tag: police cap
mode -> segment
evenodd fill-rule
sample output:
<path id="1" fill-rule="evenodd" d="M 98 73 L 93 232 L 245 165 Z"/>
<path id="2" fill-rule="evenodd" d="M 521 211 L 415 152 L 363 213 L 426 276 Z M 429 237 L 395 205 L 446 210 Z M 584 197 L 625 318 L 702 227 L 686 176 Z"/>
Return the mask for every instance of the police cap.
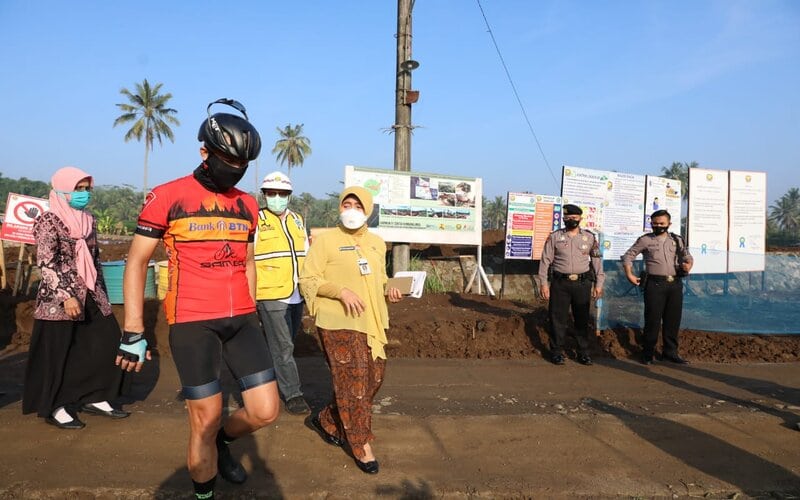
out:
<path id="1" fill-rule="evenodd" d="M 582 211 L 580 207 L 576 205 L 572 204 L 567 204 L 563 206 L 563 211 L 564 215 L 582 215 Z"/>

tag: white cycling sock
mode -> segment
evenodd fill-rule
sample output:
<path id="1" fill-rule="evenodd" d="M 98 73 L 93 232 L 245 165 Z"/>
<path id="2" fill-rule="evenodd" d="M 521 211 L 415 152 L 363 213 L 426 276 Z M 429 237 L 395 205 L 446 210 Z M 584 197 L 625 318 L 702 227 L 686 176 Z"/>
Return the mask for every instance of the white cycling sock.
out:
<path id="1" fill-rule="evenodd" d="M 60 407 L 54 411 L 52 415 L 54 419 L 58 422 L 62 424 L 70 422 L 73 420 L 73 417 L 66 411 L 64 407 Z"/>

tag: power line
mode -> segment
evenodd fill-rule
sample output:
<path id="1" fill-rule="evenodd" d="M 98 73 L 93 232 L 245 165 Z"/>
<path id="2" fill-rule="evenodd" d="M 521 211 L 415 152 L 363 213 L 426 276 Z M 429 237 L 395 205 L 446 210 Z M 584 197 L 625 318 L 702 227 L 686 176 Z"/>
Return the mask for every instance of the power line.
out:
<path id="1" fill-rule="evenodd" d="M 556 185 L 559 186 L 559 183 L 545 155 L 539 140 L 534 130 L 531 122 L 526 111 L 502 54 L 481 4 L 480 0 L 476 0 L 487 28 L 487 29 L 512 89 L 529 129 L 535 141 L 539 151 L 548 170 Z"/>

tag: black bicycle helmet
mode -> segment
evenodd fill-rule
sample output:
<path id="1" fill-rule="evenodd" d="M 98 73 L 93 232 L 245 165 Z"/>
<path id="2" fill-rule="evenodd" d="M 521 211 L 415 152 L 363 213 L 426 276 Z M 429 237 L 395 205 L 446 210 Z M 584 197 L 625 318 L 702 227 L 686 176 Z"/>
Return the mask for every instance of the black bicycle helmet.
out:
<path id="1" fill-rule="evenodd" d="M 209 104 L 207 110 L 209 117 L 201 124 L 198 134 L 198 140 L 205 143 L 206 147 L 223 156 L 242 161 L 251 161 L 257 158 L 261 149 L 261 141 L 259 133 L 248 120 L 244 106 L 236 100 L 223 98 Z M 226 113 L 220 113 L 210 114 L 210 107 L 217 103 L 229 105 L 242 113 L 244 118 Z"/>

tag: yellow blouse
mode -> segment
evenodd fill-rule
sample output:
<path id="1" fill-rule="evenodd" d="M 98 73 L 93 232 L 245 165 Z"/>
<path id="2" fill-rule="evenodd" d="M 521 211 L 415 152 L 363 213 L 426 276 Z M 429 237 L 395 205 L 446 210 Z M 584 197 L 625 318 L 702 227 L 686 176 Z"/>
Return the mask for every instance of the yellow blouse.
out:
<path id="1" fill-rule="evenodd" d="M 321 328 L 332 330 L 347 329 L 365 333 L 374 359 L 386 359 L 384 347 L 387 343 L 385 330 L 389 327 L 388 310 L 383 290 L 388 280 L 385 269 L 386 243 L 378 236 L 370 233 L 365 226 L 353 232 L 338 226 L 315 237 L 309 249 L 299 280 L 300 289 L 311 315 L 315 317 L 315 325 Z M 339 299 L 343 287 L 355 292 L 366 305 L 364 313 L 356 317 L 347 314 L 344 306 Z M 369 267 L 369 274 L 362 274 L 359 265 L 359 259 L 366 259 Z"/>

